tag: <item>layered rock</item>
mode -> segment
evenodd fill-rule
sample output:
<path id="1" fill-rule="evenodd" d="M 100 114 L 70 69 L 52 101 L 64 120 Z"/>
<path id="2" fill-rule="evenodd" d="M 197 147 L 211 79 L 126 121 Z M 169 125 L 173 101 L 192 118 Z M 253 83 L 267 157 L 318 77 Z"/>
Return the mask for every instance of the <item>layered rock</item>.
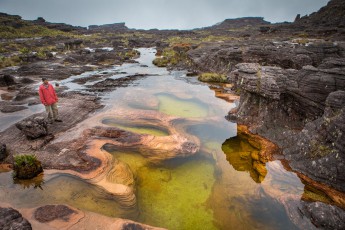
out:
<path id="1" fill-rule="evenodd" d="M 295 169 L 306 174 L 314 179 L 330 185 L 344 192 L 345 182 L 343 167 L 345 163 L 344 144 L 344 102 L 345 76 L 345 63 L 343 59 L 335 59 L 323 62 L 318 69 L 308 66 L 299 71 L 295 70 L 285 70 L 280 68 L 261 66 L 257 64 L 238 64 L 235 71 L 231 73 L 230 79 L 241 92 L 240 106 L 230 113 L 229 118 L 237 118 L 238 123 L 249 125 L 252 132 L 262 135 L 275 142 L 282 148 L 287 159 L 291 160 L 291 166 Z"/>
<path id="2" fill-rule="evenodd" d="M 205 72 L 229 73 L 237 68 L 234 67 L 240 63 L 258 63 L 265 66 L 277 66 L 286 69 L 292 68 L 295 69 L 301 69 L 305 66 L 310 65 L 317 67 L 330 58 L 343 58 L 345 49 L 340 45 L 335 44 L 331 42 L 316 42 L 306 46 L 305 45 L 292 42 L 271 42 L 256 40 L 250 40 L 250 41 L 203 44 L 198 47 L 187 52 L 188 58 L 192 60 L 193 66 L 192 68 Z"/>

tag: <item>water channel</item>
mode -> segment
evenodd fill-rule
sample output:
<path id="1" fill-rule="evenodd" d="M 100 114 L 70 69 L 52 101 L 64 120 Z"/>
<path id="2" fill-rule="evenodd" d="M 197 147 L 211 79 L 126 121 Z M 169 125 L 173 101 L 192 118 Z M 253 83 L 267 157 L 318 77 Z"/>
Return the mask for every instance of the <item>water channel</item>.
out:
<path id="1" fill-rule="evenodd" d="M 261 164 L 265 171 L 261 173 L 253 169 L 254 161 L 251 157 L 259 151 L 247 141 L 237 136 L 237 124 L 227 121 L 224 117 L 234 104 L 218 98 L 207 84 L 201 83 L 194 77 L 187 77 L 184 71 L 169 71 L 165 68 L 159 68 L 152 65 L 152 61 L 155 56 L 155 49 L 139 49 L 141 56 L 135 64 L 126 64 L 109 69 L 108 72 L 114 71 L 113 79 L 138 74 L 148 74 L 129 86 L 102 95 L 105 107 L 95 114 L 101 118 L 100 123 L 110 127 L 117 127 L 137 134 L 164 137 L 171 135 L 171 127 L 137 122 L 118 117 L 114 111 L 122 110 L 129 114 L 144 114 L 151 113 L 171 120 L 170 124 L 177 130 L 197 138 L 200 143 L 200 149 L 196 154 L 154 163 L 141 154 L 139 149 L 121 149 L 104 146 L 105 150 L 115 159 L 130 169 L 135 179 L 135 191 L 139 208 L 137 216 L 124 211 L 112 197 L 102 188 L 78 177 L 63 173 L 57 173 L 43 176 L 44 183 L 32 181 L 28 184 L 14 183 L 10 172 L 0 172 L 0 201 L 21 208 L 30 208 L 45 204 L 67 204 L 77 208 L 110 216 L 130 219 L 150 225 L 174 230 L 193 229 L 298 229 L 290 220 L 284 204 L 290 198 L 298 201 L 304 193 L 304 185 L 296 174 L 285 170 L 281 162 L 277 160 Z M 62 85 L 79 88 L 70 80 L 88 76 L 88 73 L 62 81 Z"/>

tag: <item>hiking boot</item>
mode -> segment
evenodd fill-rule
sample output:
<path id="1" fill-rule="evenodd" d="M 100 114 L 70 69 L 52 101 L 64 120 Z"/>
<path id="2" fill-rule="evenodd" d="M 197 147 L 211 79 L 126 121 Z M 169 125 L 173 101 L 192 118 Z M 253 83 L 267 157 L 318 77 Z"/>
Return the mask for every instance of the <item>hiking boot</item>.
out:
<path id="1" fill-rule="evenodd" d="M 60 119 L 55 119 L 56 122 L 62 122 L 62 120 Z"/>

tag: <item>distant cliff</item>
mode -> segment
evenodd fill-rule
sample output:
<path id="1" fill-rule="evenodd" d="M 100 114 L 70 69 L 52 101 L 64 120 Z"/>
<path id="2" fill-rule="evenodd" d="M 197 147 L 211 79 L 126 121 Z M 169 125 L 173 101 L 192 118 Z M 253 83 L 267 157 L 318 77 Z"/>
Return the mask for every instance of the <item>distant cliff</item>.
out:
<path id="1" fill-rule="evenodd" d="M 112 24 L 96 25 L 91 25 L 87 28 L 89 28 L 89 30 L 98 31 L 115 31 L 124 30 L 128 30 L 128 27 L 124 24 L 126 23 L 114 23 Z"/>

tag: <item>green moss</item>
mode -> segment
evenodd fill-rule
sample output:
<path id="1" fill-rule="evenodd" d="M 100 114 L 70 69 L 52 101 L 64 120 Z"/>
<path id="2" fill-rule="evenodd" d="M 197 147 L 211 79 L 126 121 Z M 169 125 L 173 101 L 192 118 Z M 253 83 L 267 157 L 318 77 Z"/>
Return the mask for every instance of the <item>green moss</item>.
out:
<path id="1" fill-rule="evenodd" d="M 43 169 L 40 161 L 38 161 L 35 155 L 16 155 L 18 156 L 14 156 L 14 161 L 13 165 L 14 171 L 14 177 L 20 179 L 30 179 L 36 177 L 39 173 L 43 172 Z"/>
<path id="2" fill-rule="evenodd" d="M 14 56 L 8 57 L 1 57 L 0 55 L 0 68 L 4 68 L 6 67 L 19 65 L 21 62 L 21 60 L 19 56 L 15 55 Z"/>
<path id="3" fill-rule="evenodd" d="M 45 36 L 49 37 L 66 36 L 70 35 L 70 33 L 67 33 L 62 31 L 51 29 L 49 29 L 45 27 L 36 25 L 31 25 L 29 24 L 20 28 L 15 28 L 7 26 L 0 26 L 0 37 L 2 38 L 9 39 L 20 38 L 41 37 L 45 37 Z"/>
<path id="4" fill-rule="evenodd" d="M 160 67 L 174 66 L 182 62 L 183 63 L 188 64 L 189 62 L 188 57 L 187 59 L 186 51 L 184 51 L 180 50 L 180 52 L 176 52 L 173 47 L 168 47 L 170 48 L 165 48 L 162 53 L 162 57 L 158 57 L 155 59 L 154 59 L 152 63 L 157 66 Z"/>
<path id="5" fill-rule="evenodd" d="M 152 63 L 158 67 L 167 67 L 169 63 L 169 60 L 167 58 L 163 57 L 164 58 L 155 58 Z"/>
<path id="6" fill-rule="evenodd" d="M 222 74 L 212 73 L 205 73 L 201 74 L 198 78 L 199 81 L 206 82 L 212 82 L 223 83 L 227 82 L 227 78 L 226 75 Z"/>

